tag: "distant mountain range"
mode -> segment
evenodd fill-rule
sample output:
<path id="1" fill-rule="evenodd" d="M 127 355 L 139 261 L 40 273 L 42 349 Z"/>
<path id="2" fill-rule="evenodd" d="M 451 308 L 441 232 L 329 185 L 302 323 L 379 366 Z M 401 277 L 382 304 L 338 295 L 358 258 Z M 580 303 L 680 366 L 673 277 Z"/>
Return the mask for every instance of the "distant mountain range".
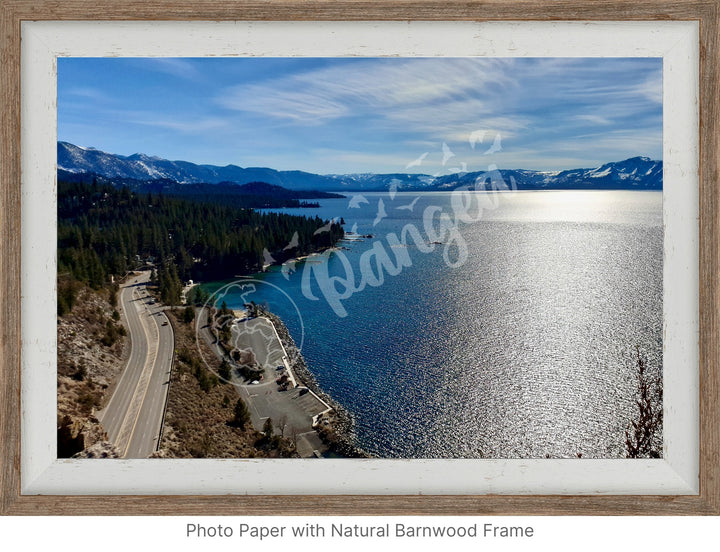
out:
<path id="1" fill-rule="evenodd" d="M 293 190 L 344 191 L 382 191 L 394 186 L 399 190 L 416 191 L 450 190 L 459 186 L 474 185 L 477 178 L 484 176 L 486 171 L 458 173 L 440 176 L 408 173 L 320 175 L 301 171 L 278 171 L 270 168 L 200 165 L 184 161 L 173 161 L 141 154 L 126 156 L 112 154 L 91 148 L 84 148 L 65 142 L 57 142 L 57 163 L 59 174 L 96 175 L 115 181 L 125 179 L 132 181 L 163 181 L 181 185 L 205 183 L 209 184 L 228 183 L 245 184 L 253 182 L 260 182 Z M 540 171 L 517 169 L 501 169 L 500 173 L 508 186 L 513 180 L 519 190 L 566 189 L 601 189 L 662 190 L 662 162 L 643 157 L 635 157 L 621 161 L 607 163 L 599 167 L 556 171 Z"/>
<path id="2" fill-rule="evenodd" d="M 243 168 L 233 165 L 222 167 L 210 165 L 199 165 L 183 161 L 172 161 L 142 154 L 127 156 L 115 155 L 91 148 L 84 148 L 64 142 L 57 142 L 57 168 L 72 173 L 92 173 L 110 178 L 126 178 L 140 181 L 149 180 L 169 180 L 182 184 L 233 182 L 240 184 L 255 182 L 263 182 L 293 190 L 331 190 L 337 187 L 337 182 L 330 178 L 300 171 L 278 171 L 268 168 Z"/>

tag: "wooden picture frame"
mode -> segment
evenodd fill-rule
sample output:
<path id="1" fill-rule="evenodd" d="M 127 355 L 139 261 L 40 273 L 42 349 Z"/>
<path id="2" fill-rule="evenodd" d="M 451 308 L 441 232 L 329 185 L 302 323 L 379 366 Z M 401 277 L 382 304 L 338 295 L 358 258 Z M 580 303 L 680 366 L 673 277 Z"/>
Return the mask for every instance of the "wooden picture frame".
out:
<path id="1" fill-rule="evenodd" d="M 718 286 L 720 243 L 720 80 L 718 42 L 720 31 L 720 0 L 615 1 L 595 2 L 586 0 L 517 2 L 489 0 L 476 2 L 380 0 L 325 2 L 319 0 L 239 1 L 195 0 L 191 2 L 129 1 L 119 4 L 106 0 L 69 0 L 63 3 L 26 0 L 4 0 L 0 8 L 0 38 L 2 69 L 0 84 L 0 312 L 2 318 L 0 338 L 0 513 L 9 515 L 48 514 L 97 515 L 139 514 L 180 515 L 314 514 L 333 515 L 486 514 L 553 515 L 720 515 L 720 400 L 720 290 Z M 21 116 L 21 22 L 26 21 L 101 21 L 110 21 L 586 21 L 696 21 L 699 26 L 700 115 L 699 198 L 699 493 L 695 495 L 616 495 L 612 496 L 468 495 L 313 495 L 291 496 L 171 495 L 155 496 L 123 495 L 102 496 L 24 495 L 21 491 L 21 339 Z"/>

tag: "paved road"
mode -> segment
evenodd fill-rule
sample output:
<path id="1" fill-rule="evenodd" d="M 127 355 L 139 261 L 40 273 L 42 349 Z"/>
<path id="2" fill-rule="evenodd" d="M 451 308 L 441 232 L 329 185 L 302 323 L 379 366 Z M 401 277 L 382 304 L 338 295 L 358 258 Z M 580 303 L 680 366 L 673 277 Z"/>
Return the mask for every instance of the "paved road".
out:
<path id="1" fill-rule="evenodd" d="M 149 272 L 144 272 L 123 286 L 120 295 L 120 307 L 128 327 L 131 340 L 131 351 L 128 363 L 108 404 L 97 416 L 123 458 L 146 458 L 156 450 L 162 427 L 162 420 L 166 402 L 174 347 L 173 329 L 161 307 L 148 296 L 145 286 L 149 278 Z"/>

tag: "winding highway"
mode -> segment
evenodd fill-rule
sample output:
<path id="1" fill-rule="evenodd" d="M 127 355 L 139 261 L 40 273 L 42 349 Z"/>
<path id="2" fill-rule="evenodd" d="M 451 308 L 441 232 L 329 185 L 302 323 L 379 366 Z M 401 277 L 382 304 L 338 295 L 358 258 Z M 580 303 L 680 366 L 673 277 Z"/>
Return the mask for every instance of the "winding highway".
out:
<path id="1" fill-rule="evenodd" d="M 120 289 L 120 309 L 129 330 L 131 341 L 131 350 L 128 362 L 106 407 L 97 414 L 109 438 L 123 458 L 146 458 L 156 450 L 160 438 L 173 358 L 174 340 L 173 329 L 162 309 L 147 292 L 146 285 L 149 279 L 149 272 L 144 272 L 139 276 L 132 278 Z"/>

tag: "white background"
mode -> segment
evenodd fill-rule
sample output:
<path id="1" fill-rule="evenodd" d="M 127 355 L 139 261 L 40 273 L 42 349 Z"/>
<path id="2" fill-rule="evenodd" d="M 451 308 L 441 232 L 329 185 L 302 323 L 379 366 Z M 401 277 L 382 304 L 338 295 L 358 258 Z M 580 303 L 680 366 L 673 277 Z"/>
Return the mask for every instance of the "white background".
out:
<path id="1" fill-rule="evenodd" d="M 455 552 L 490 550 L 494 551 L 541 550 L 589 552 L 619 552 L 641 550 L 656 552 L 700 549 L 704 545 L 717 546 L 720 517 L 498 517 L 484 516 L 480 517 L 402 517 L 394 518 L 372 517 L 299 518 L 293 517 L 176 517 L 91 517 L 83 518 L 51 517 L 0 518 L 0 548 L 10 551 L 21 550 L 31 551 L 44 549 L 54 552 L 75 552 L 85 550 L 133 552 L 160 551 L 174 552 L 234 551 L 330 552 L 337 549 L 346 552 L 377 550 L 409 551 L 446 549 Z M 331 523 L 375 525 L 398 522 L 407 525 L 462 525 L 491 523 L 495 525 L 531 526 L 535 529 L 533 538 L 419 539 L 342 539 L 338 538 L 308 539 L 293 538 L 257 540 L 237 537 L 237 527 L 242 523 L 271 526 L 303 525 L 307 523 L 319 523 L 329 528 Z M 234 526 L 236 537 L 221 539 L 185 538 L 186 523 Z"/>

